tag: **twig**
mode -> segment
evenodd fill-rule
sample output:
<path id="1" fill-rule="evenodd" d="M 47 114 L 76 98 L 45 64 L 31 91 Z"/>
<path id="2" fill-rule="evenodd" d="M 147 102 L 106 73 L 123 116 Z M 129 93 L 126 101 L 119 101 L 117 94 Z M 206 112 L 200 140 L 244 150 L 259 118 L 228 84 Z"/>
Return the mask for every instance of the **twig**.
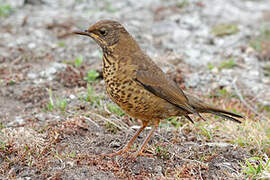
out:
<path id="1" fill-rule="evenodd" d="M 105 112 L 108 112 L 106 113 L 110 114 L 112 113 L 108 110 L 107 105 L 104 104 L 104 108 Z"/>
<path id="2" fill-rule="evenodd" d="M 116 116 L 114 115 L 111 117 L 116 120 L 121 126 L 125 127 L 125 129 L 129 129 L 130 130 L 129 126 L 125 123 L 123 122 L 121 122 L 123 121 Z"/>
<path id="3" fill-rule="evenodd" d="M 121 130 L 126 129 L 124 130 L 128 130 L 128 128 L 124 127 L 124 128 L 120 126 L 114 122 L 109 119 L 106 118 L 100 115 L 95 113 L 92 113 L 88 115 L 93 115 L 99 118 L 99 119 L 103 119 L 101 120 L 108 122 L 112 124 Z"/>
<path id="4" fill-rule="evenodd" d="M 222 166 L 232 171 L 233 172 L 238 172 L 236 170 L 224 163 L 220 163 L 217 165 Z M 231 165 L 231 164 L 230 163 L 230 165 Z"/>
<path id="5" fill-rule="evenodd" d="M 90 118 L 89 118 L 85 116 L 81 116 L 92 123 L 99 128 L 100 128 L 100 126 Z"/>
<path id="6" fill-rule="evenodd" d="M 235 78 L 232 83 L 233 86 L 237 95 L 240 99 L 241 102 L 256 115 L 259 117 L 264 119 L 265 120 L 269 120 L 268 118 L 263 115 L 258 113 L 257 110 L 247 103 L 244 99 L 238 88 L 236 84 L 237 78 Z"/>
<path id="7" fill-rule="evenodd" d="M 236 84 L 237 78 L 235 78 L 232 83 L 233 86 L 237 95 L 240 99 L 241 102 L 254 113 L 254 114 L 259 115 L 259 113 L 245 101 Z"/>

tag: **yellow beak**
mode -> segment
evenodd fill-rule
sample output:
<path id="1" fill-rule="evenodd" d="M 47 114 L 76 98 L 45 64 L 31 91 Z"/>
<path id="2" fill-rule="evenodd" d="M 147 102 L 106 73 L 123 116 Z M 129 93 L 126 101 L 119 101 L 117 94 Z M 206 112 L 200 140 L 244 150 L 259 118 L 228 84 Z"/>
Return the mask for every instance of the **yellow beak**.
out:
<path id="1" fill-rule="evenodd" d="M 81 35 L 88 36 L 92 38 L 97 39 L 99 38 L 99 36 L 93 33 L 88 31 L 89 30 L 84 30 L 86 31 L 74 31 L 71 33 Z"/>

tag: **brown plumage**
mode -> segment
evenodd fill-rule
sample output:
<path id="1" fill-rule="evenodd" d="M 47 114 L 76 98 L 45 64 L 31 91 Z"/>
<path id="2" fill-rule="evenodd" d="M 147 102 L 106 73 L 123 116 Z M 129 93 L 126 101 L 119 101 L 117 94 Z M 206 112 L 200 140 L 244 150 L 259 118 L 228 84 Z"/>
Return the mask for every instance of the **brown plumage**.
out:
<path id="1" fill-rule="evenodd" d="M 237 118 L 243 118 L 242 116 L 228 111 L 216 108 L 201 101 L 189 94 L 182 91 L 182 90 L 176 83 L 169 79 L 163 71 L 142 51 L 137 43 L 121 24 L 115 21 L 107 20 L 103 20 L 89 27 L 89 29 L 83 32 L 79 31 L 73 32 L 76 34 L 85 35 L 93 38 L 102 49 L 103 51 L 103 75 L 106 86 L 106 90 L 112 100 L 128 114 L 133 117 L 140 119 L 142 122 L 142 126 L 124 148 L 113 154 L 103 155 L 112 157 L 127 152 L 130 147 L 145 127 L 150 123 L 153 127 L 146 139 L 135 154 L 135 156 L 142 154 L 143 149 L 158 126 L 161 120 L 174 116 L 184 116 L 193 123 L 188 114 L 195 114 L 201 117 L 199 113 L 211 113 L 230 120 L 240 123 L 240 122 Z"/>

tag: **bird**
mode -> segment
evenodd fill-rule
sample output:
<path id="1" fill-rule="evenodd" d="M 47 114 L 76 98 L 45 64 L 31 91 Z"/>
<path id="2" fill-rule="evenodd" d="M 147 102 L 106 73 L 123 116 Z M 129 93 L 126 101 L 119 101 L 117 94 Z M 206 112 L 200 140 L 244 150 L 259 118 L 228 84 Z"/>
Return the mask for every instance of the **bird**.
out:
<path id="1" fill-rule="evenodd" d="M 105 86 L 107 93 L 113 102 L 117 104 L 122 110 L 130 116 L 135 118 L 141 120 L 141 126 L 134 135 L 124 147 L 116 152 L 102 155 L 104 157 L 113 157 L 127 153 L 137 138 L 146 127 L 150 125 L 152 127 L 149 133 L 135 153 L 132 154 L 134 158 L 146 154 L 142 152 L 149 141 L 154 132 L 158 129 L 160 122 L 165 119 L 172 117 L 182 116 L 187 118 L 190 122 L 194 123 L 189 115 L 193 114 L 203 118 L 199 113 L 210 113 L 241 124 L 240 118 L 244 118 L 243 116 L 208 104 L 188 93 L 183 91 L 175 82 L 168 77 L 140 47 L 136 41 L 123 26 L 118 21 L 112 20 L 101 20 L 90 26 L 87 30 L 81 31 L 73 31 L 73 34 L 87 36 L 93 39 L 101 48 L 103 52 L 102 63 L 102 69 Z"/>

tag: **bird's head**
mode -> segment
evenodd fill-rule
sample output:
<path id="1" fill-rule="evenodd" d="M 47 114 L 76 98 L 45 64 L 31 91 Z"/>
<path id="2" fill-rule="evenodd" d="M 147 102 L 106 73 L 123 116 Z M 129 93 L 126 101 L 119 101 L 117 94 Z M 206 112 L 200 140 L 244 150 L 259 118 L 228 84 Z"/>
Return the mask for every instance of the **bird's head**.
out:
<path id="1" fill-rule="evenodd" d="M 123 26 L 119 23 L 117 21 L 109 20 L 103 20 L 94 24 L 84 31 L 75 31 L 72 33 L 76 34 L 88 36 L 94 39 L 97 43 L 103 50 L 107 50 L 110 47 L 114 45 L 119 41 L 121 34 L 126 34 L 127 32 Z"/>

